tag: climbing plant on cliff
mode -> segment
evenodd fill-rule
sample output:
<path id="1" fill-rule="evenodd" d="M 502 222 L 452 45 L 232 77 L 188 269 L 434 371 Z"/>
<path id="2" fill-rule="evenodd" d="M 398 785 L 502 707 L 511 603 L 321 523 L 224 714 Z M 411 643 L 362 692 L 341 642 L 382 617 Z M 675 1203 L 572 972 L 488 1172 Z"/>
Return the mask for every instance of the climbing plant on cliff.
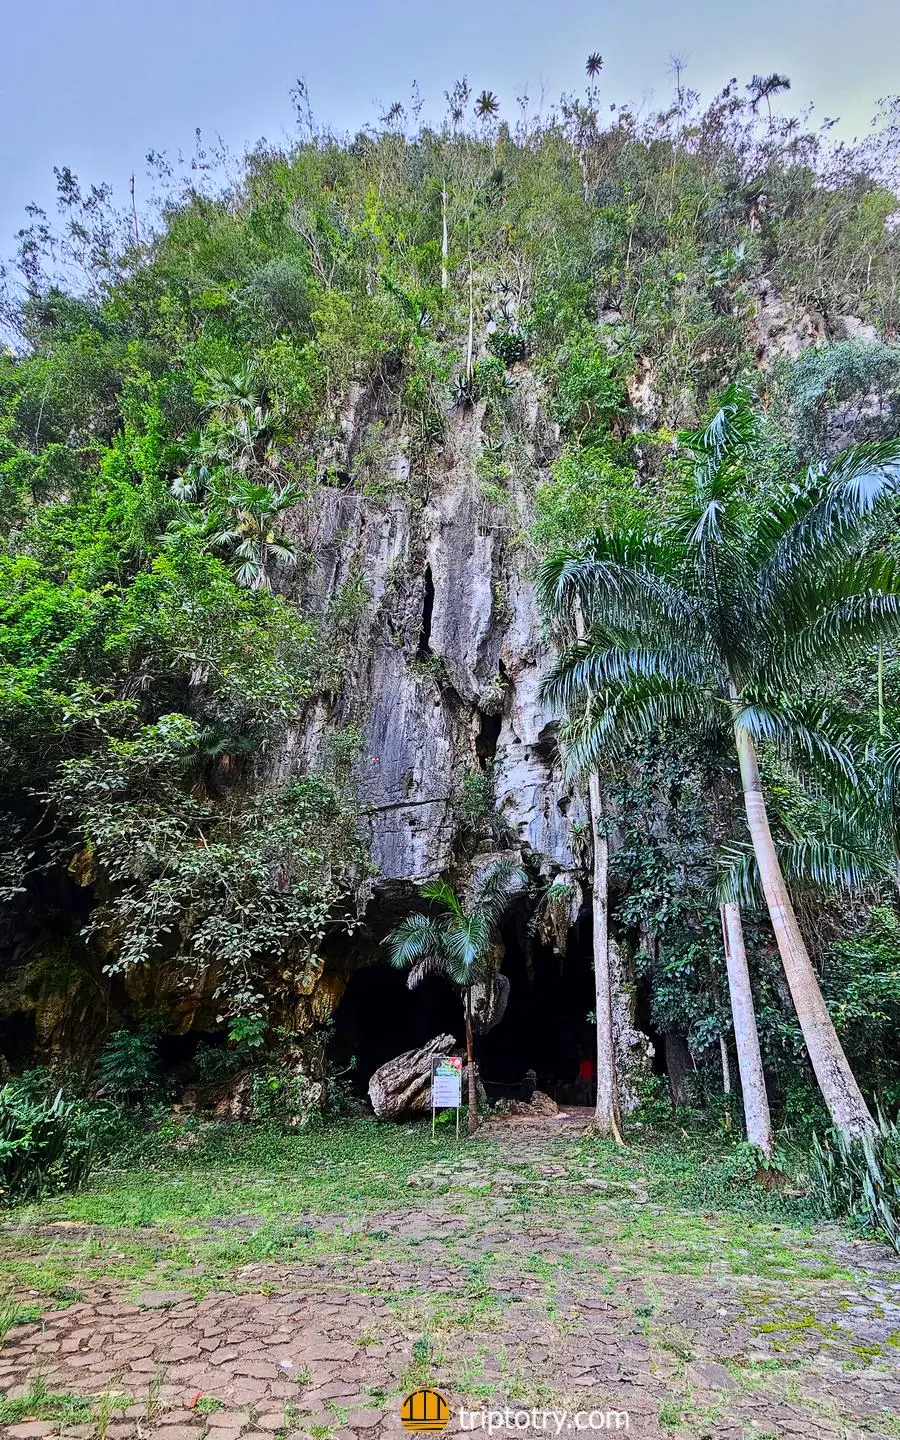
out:
<path id="1" fill-rule="evenodd" d="M 203 766 L 218 747 L 186 716 L 169 715 L 127 739 L 111 737 L 89 757 L 64 761 L 47 793 L 68 834 L 84 841 L 70 866 L 82 884 L 91 884 L 98 899 L 83 933 L 103 951 L 115 947 L 104 968 L 113 974 L 153 966 L 197 994 L 212 986 L 221 1009 L 236 1016 L 265 1015 L 282 1005 L 289 1010 L 298 993 L 308 993 L 321 968 L 320 946 L 331 929 L 352 930 L 358 921 L 357 894 L 367 873 L 355 812 L 332 777 L 306 774 L 280 786 L 270 782 L 218 792 L 202 781 Z"/>

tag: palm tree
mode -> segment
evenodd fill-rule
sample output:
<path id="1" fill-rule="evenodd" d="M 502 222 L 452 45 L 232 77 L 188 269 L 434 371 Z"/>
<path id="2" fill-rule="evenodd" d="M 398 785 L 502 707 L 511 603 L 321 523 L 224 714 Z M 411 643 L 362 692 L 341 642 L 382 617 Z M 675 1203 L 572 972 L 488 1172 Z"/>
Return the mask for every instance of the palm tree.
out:
<path id="1" fill-rule="evenodd" d="M 570 639 L 544 683 L 545 698 L 568 714 L 576 732 L 569 750 L 569 768 L 588 772 L 611 750 L 626 751 L 631 743 L 666 726 L 686 725 L 716 746 L 729 736 L 737 752 L 747 822 L 769 913 L 811 1063 L 835 1126 L 850 1138 L 872 1130 L 874 1124 L 839 1042 L 798 924 L 772 837 L 757 757 L 761 741 L 813 764 L 818 782 L 844 784 L 855 775 L 846 718 L 818 703 L 799 698 L 825 668 L 900 630 L 900 574 L 895 563 L 876 547 L 895 511 L 900 485 L 900 441 L 868 442 L 843 452 L 827 465 L 766 498 L 748 499 L 748 478 L 761 449 L 754 414 L 744 393 L 731 386 L 706 427 L 680 435 L 686 483 L 668 524 L 596 535 L 581 551 L 555 553 L 542 567 L 539 589 L 544 612 L 565 626 Z M 589 625 L 585 639 L 577 639 L 575 619 L 580 610 Z"/>
<path id="2" fill-rule="evenodd" d="M 773 1153 L 774 1141 L 744 939 L 740 907 L 734 900 L 727 900 L 720 904 L 724 953 L 744 1112 L 747 1139 L 768 1157 Z"/>
<path id="3" fill-rule="evenodd" d="M 592 844 L 592 950 L 595 985 L 596 1083 L 594 1130 L 601 1138 L 613 1138 L 617 1144 L 623 1144 L 612 1010 L 612 974 L 610 962 L 608 877 L 609 871 L 609 847 L 606 829 L 604 788 L 597 767 L 592 767 L 588 775 L 588 813 Z M 587 633 L 584 616 L 577 605 L 573 618 L 576 636 L 583 641 Z"/>
<path id="4" fill-rule="evenodd" d="M 206 390 L 204 409 L 224 423 L 233 423 L 240 419 L 252 419 L 259 427 L 265 424 L 269 416 L 264 384 L 256 366 L 251 361 L 235 374 L 231 375 L 213 371 L 206 372 Z"/>
<path id="5" fill-rule="evenodd" d="M 754 75 L 746 87 L 751 96 L 751 106 L 755 113 L 764 98 L 766 102 L 770 129 L 772 124 L 771 96 L 791 89 L 790 77 L 774 72 L 767 76 Z"/>
<path id="6" fill-rule="evenodd" d="M 462 991 L 468 1071 L 468 1127 L 471 1134 L 477 1127 L 477 1085 L 474 1060 L 471 989 L 477 983 L 492 983 L 495 973 L 493 950 L 498 930 L 512 892 L 526 883 L 525 873 L 510 861 L 499 861 L 487 870 L 477 884 L 470 908 L 466 911 L 449 883 L 439 879 L 421 886 L 420 895 L 437 907 L 438 914 L 413 913 L 386 937 L 391 963 L 400 968 L 410 967 L 407 983 L 411 990 L 430 974 L 442 975 Z"/>
<path id="7" fill-rule="evenodd" d="M 276 522 L 279 515 L 297 503 L 300 494 L 290 484 L 274 491 L 269 487 L 236 475 L 219 506 L 221 527 L 212 537 L 212 545 L 230 550 L 235 563 L 235 578 L 238 584 L 254 589 L 271 589 L 276 568 L 292 568 L 296 563 L 296 552 L 292 544 L 277 532 Z"/>
<path id="8" fill-rule="evenodd" d="M 586 63 L 586 72 L 589 78 L 594 78 L 601 72 L 603 65 L 603 57 L 597 52 L 592 52 L 588 57 Z"/>
<path id="9" fill-rule="evenodd" d="M 478 118 L 487 120 L 494 117 L 499 112 L 499 101 L 493 92 L 485 90 L 477 98 L 475 104 L 475 112 Z"/>

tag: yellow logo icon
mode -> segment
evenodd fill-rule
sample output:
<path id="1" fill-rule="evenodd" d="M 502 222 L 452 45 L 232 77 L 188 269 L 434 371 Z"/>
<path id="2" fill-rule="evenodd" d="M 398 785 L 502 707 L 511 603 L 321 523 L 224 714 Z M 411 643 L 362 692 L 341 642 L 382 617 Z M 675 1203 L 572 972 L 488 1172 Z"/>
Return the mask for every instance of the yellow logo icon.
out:
<path id="1" fill-rule="evenodd" d="M 421 1388 L 411 1392 L 403 1399 L 400 1409 L 401 1421 L 405 1429 L 412 1432 L 439 1431 L 445 1428 L 450 1418 L 450 1407 L 445 1397 L 439 1392 L 433 1389 Z"/>

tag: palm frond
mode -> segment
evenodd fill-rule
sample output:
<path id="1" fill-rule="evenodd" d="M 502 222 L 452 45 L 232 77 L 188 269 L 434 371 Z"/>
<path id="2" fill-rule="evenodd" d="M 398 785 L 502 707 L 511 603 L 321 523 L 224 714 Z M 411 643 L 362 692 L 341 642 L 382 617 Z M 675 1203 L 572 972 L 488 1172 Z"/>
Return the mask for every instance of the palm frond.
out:
<path id="1" fill-rule="evenodd" d="M 803 566 L 821 566 L 832 555 L 852 556 L 875 539 L 894 516 L 900 497 L 900 440 L 865 442 L 840 453 L 823 470 L 810 472 L 803 483 L 774 497 L 756 524 L 763 559 L 756 574 L 756 588 L 763 598 L 771 594 Z"/>
<path id="2" fill-rule="evenodd" d="M 275 539 L 267 539 L 266 544 L 268 554 L 273 557 L 285 568 L 294 568 L 297 563 L 297 555 L 295 547 L 290 541 Z"/>
<path id="3" fill-rule="evenodd" d="M 425 882 L 420 888 L 420 893 L 422 897 L 446 908 L 459 921 L 463 916 L 462 908 L 455 892 L 448 882 L 441 877 L 431 881 Z"/>
<path id="4" fill-rule="evenodd" d="M 888 877 L 890 868 L 883 854 L 852 833 L 826 834 L 775 841 L 776 851 L 784 879 L 790 889 L 811 888 L 858 893 L 874 881 Z M 756 858 L 751 845 L 732 843 L 721 846 L 717 861 L 717 898 L 721 901 L 733 901 L 746 906 L 763 905 L 764 896 Z"/>
<path id="5" fill-rule="evenodd" d="M 610 757 L 628 758 L 636 745 L 667 727 L 689 726 L 696 735 L 715 734 L 721 738 L 726 734 L 729 716 L 725 703 L 710 692 L 687 682 L 666 680 L 657 676 L 644 678 L 620 687 L 609 687 L 598 695 L 590 709 L 570 718 L 560 737 L 564 758 L 564 772 L 568 778 L 584 775 Z"/>
<path id="6" fill-rule="evenodd" d="M 628 532 L 619 538 L 599 533 L 580 552 L 560 551 L 550 556 L 541 567 L 538 578 L 538 600 L 544 616 L 570 633 L 578 631 L 580 616 L 587 628 L 612 627 L 643 637 L 681 637 L 685 643 L 698 643 L 701 636 L 697 607 L 668 573 L 674 565 L 673 546 L 637 532 Z"/>
<path id="7" fill-rule="evenodd" d="M 421 913 L 414 913 L 401 922 L 383 941 L 388 949 L 390 962 L 398 968 L 403 968 L 426 957 L 441 956 L 445 950 L 445 936 L 443 930 L 432 918 Z"/>
<path id="8" fill-rule="evenodd" d="M 852 780 L 856 774 L 856 761 L 850 743 L 851 729 L 846 716 L 838 714 L 834 707 L 827 707 L 815 702 L 772 697 L 744 701 L 734 717 L 735 728 L 745 730 L 755 742 L 770 742 L 784 755 L 794 758 L 799 754 L 818 763 L 846 780 Z"/>
<path id="9" fill-rule="evenodd" d="M 866 441 L 844 450 L 828 461 L 821 472 L 822 481 L 827 485 L 829 494 L 837 498 L 855 514 L 871 513 L 887 498 L 896 498 L 900 492 L 900 437 L 891 439 Z"/>
<path id="10" fill-rule="evenodd" d="M 558 712 L 566 713 L 587 697 L 603 694 L 613 686 L 623 686 L 645 679 L 657 678 L 668 682 L 691 681 L 699 685 L 710 684 L 711 668 L 702 653 L 689 647 L 674 646 L 664 649 L 614 647 L 597 650 L 591 640 L 574 642 L 561 652 L 542 680 L 539 693 L 543 703 L 553 706 Z"/>
<path id="11" fill-rule="evenodd" d="M 788 620 L 779 628 L 776 621 L 767 647 L 759 646 L 753 678 L 768 686 L 794 686 L 814 667 L 836 664 L 851 659 L 880 640 L 892 639 L 900 633 L 900 575 L 891 561 L 884 560 L 878 564 L 885 572 L 885 589 L 871 588 L 830 603 L 806 623 L 793 630 Z"/>
<path id="12" fill-rule="evenodd" d="M 692 451 L 699 461 L 720 467 L 726 458 L 738 454 L 744 455 L 753 450 L 758 442 L 758 426 L 749 391 L 734 382 L 723 392 L 715 411 L 704 426 L 694 431 L 680 431 L 677 438 L 680 445 Z"/>
<path id="13" fill-rule="evenodd" d="M 445 956 L 436 952 L 427 954 L 412 964 L 407 976 L 407 989 L 412 990 L 430 976 L 447 976 L 448 970 Z"/>
<path id="14" fill-rule="evenodd" d="M 475 900 L 472 913 L 478 916 L 491 936 L 495 934 L 509 903 L 512 894 L 524 888 L 529 880 L 524 870 L 512 860 L 500 860 L 482 875 L 475 888 Z"/>

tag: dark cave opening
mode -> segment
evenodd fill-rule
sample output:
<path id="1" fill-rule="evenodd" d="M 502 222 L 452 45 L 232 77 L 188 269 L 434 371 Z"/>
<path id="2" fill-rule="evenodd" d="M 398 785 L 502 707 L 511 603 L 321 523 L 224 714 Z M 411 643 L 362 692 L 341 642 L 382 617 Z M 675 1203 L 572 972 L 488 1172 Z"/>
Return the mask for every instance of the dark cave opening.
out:
<path id="1" fill-rule="evenodd" d="M 591 1103 L 592 1093 L 578 1080 L 582 1062 L 592 1060 L 595 1044 L 594 1031 L 588 1017 L 594 1002 L 594 993 L 589 924 L 586 933 L 580 924 L 572 930 L 564 956 L 558 955 L 536 935 L 529 934 L 528 915 L 519 906 L 507 917 L 502 930 L 504 957 L 501 969 L 511 982 L 506 1012 L 499 1025 L 476 1040 L 481 1075 L 491 1101 L 519 1096 L 527 1071 L 535 1071 L 538 1089 L 564 1103 Z"/>
<path id="2" fill-rule="evenodd" d="M 498 714 L 488 714 L 478 711 L 479 727 L 475 743 L 476 754 L 482 770 L 486 770 L 492 765 L 495 758 L 502 724 L 502 716 Z"/>
<path id="3" fill-rule="evenodd" d="M 634 1021 L 635 1028 L 647 1035 L 653 1046 L 652 1073 L 657 1076 L 667 1075 L 665 1045 L 665 1037 L 655 1026 L 652 1018 L 651 999 L 651 984 L 648 976 L 643 976 L 638 978 L 635 990 Z"/>
<path id="4" fill-rule="evenodd" d="M 181 1033 L 165 1032 L 158 1037 L 156 1051 L 159 1066 L 163 1073 L 177 1075 L 190 1069 L 195 1059 L 198 1048 L 203 1044 L 225 1049 L 228 1037 L 224 1031 L 205 1031 L 192 1029 Z"/>
<path id="5" fill-rule="evenodd" d="M 18 1072 L 33 1063 L 37 1044 L 35 1015 L 33 1011 L 18 1011 L 0 1017 L 0 1055 L 13 1072 Z"/>
<path id="6" fill-rule="evenodd" d="M 529 930 L 525 907 L 518 907 L 507 917 L 502 929 L 504 956 L 501 969 L 511 983 L 504 1019 L 488 1033 L 474 1037 L 481 1078 L 491 1102 L 521 1095 L 528 1071 L 534 1071 L 538 1088 L 562 1103 L 592 1103 L 591 1084 L 578 1083 L 581 1063 L 594 1057 L 594 1029 L 588 1018 L 594 1003 L 589 925 L 575 928 L 565 955 L 560 957 Z M 461 1049 L 465 1041 L 462 1003 L 455 989 L 440 977 L 430 977 L 410 992 L 404 973 L 381 961 L 353 973 L 335 1017 L 335 1033 L 330 1048 L 331 1063 L 338 1072 L 356 1060 L 349 1077 L 358 1093 L 365 1096 L 371 1074 L 383 1063 L 444 1033 L 452 1033 Z"/>
<path id="7" fill-rule="evenodd" d="M 460 1045 L 464 1044 L 464 1021 L 461 1001 L 455 989 L 441 977 L 428 977 L 412 991 L 407 986 L 407 976 L 384 960 L 359 970 L 351 976 L 335 1017 L 335 1035 L 330 1047 L 331 1064 L 336 1071 L 343 1071 L 354 1060 L 353 1068 L 348 1077 L 357 1092 L 364 1096 L 372 1073 L 387 1061 L 408 1050 L 420 1047 L 439 1034 L 451 1033 Z"/>
<path id="8" fill-rule="evenodd" d="M 430 639 L 435 597 L 435 590 L 432 572 L 430 565 L 426 565 L 424 573 L 424 586 L 422 623 L 416 655 L 416 659 L 421 662 L 427 660 L 431 655 Z"/>

